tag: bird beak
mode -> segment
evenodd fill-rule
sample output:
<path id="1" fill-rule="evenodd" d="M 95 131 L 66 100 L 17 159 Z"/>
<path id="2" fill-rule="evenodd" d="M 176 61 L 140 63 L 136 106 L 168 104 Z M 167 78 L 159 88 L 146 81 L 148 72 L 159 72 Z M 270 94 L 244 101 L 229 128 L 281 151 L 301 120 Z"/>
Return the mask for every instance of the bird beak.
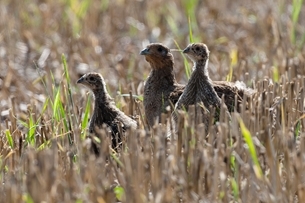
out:
<path id="1" fill-rule="evenodd" d="M 84 77 L 81 77 L 81 78 L 77 80 L 77 84 L 82 83 L 83 83 L 84 79 Z"/>
<path id="2" fill-rule="evenodd" d="M 189 49 L 191 48 L 187 47 L 183 50 L 183 53 L 187 53 L 191 50 Z"/>
<path id="3" fill-rule="evenodd" d="M 148 55 L 149 54 L 149 50 L 150 49 L 147 48 L 143 49 L 140 53 L 140 55 Z"/>

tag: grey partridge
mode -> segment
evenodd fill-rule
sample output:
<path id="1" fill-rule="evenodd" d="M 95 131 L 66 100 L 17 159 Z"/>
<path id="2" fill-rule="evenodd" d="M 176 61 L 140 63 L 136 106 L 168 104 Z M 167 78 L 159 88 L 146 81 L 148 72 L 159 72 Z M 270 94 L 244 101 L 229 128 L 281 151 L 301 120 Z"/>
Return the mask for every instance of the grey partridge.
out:
<path id="1" fill-rule="evenodd" d="M 208 113 L 211 109 L 209 108 L 214 107 L 218 113 L 221 105 L 221 100 L 217 94 L 213 86 L 212 81 L 209 76 L 208 72 L 208 68 L 209 52 L 208 48 L 205 44 L 199 43 L 201 44 L 192 44 L 182 51 L 194 62 L 194 69 L 186 86 L 185 87 L 184 91 L 176 104 L 175 109 L 175 113 L 173 113 L 174 120 L 177 122 L 177 118 L 176 111 L 180 109 L 188 110 L 189 105 L 194 105 L 201 104 L 204 106 L 199 108 L 202 113 L 203 117 L 197 117 L 203 119 L 202 121 L 208 126 L 208 117 L 209 117 Z"/>
<path id="2" fill-rule="evenodd" d="M 113 100 L 106 90 L 106 85 L 102 75 L 94 72 L 90 72 L 82 76 L 82 77 L 76 82 L 83 85 L 90 89 L 93 93 L 95 100 L 94 109 L 93 114 L 90 120 L 89 128 L 89 132 L 94 134 L 99 137 L 98 129 L 105 125 L 110 129 L 112 137 L 112 148 L 116 149 L 119 145 L 122 139 L 122 135 L 120 133 L 120 126 L 122 127 L 123 133 L 127 128 L 137 129 L 137 122 L 131 118 L 126 115 L 121 111 L 117 108 Z M 99 149 L 97 145 L 92 142 L 93 144 L 92 148 L 95 154 L 99 155 Z M 116 135 L 119 138 L 117 143 Z"/>
<path id="3" fill-rule="evenodd" d="M 174 73 L 174 63 L 173 56 L 169 48 L 159 43 L 151 43 L 139 53 L 145 56 L 146 61 L 151 65 L 151 71 L 145 83 L 144 88 L 144 106 L 146 118 L 149 126 L 152 127 L 156 122 L 160 122 L 160 117 L 162 113 L 166 112 L 166 107 L 172 104 L 174 105 L 178 100 L 183 91 L 184 86 L 177 83 Z"/>

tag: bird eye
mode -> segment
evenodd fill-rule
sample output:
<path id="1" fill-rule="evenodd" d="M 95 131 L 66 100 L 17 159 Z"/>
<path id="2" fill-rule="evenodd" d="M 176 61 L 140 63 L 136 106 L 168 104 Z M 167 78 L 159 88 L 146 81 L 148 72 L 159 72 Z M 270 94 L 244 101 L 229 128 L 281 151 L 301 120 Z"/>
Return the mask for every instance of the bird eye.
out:
<path id="1" fill-rule="evenodd" d="M 95 78 L 92 76 L 90 76 L 89 79 L 89 81 L 95 81 Z"/>
<path id="2" fill-rule="evenodd" d="M 195 50 L 198 51 L 201 49 L 198 47 L 196 47 Z"/>
<path id="3" fill-rule="evenodd" d="M 162 52 L 162 48 L 160 47 L 156 50 L 158 50 L 158 52 Z"/>

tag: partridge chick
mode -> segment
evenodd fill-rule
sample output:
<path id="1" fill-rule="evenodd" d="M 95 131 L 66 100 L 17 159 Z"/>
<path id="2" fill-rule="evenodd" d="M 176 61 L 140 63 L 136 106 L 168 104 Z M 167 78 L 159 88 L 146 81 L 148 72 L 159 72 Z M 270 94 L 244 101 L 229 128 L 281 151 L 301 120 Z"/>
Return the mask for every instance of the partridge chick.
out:
<path id="1" fill-rule="evenodd" d="M 188 110 L 189 105 L 193 105 L 202 104 L 203 106 L 199 108 L 202 113 L 203 117 L 203 123 L 205 123 L 207 128 L 208 122 L 208 111 L 209 113 L 212 107 L 216 108 L 217 112 L 219 112 L 221 101 L 214 88 L 211 80 L 208 73 L 208 68 L 209 52 L 208 47 L 204 44 L 191 44 L 187 48 L 183 50 L 183 53 L 187 55 L 194 63 L 194 69 L 186 86 L 184 91 L 175 106 L 175 111 L 179 109 L 183 109 Z M 176 112 L 173 115 L 175 121 L 177 122 L 177 117 Z"/>
<path id="2" fill-rule="evenodd" d="M 234 83 L 233 82 L 223 81 L 212 81 L 210 78 L 209 80 L 211 83 L 219 98 L 225 97 L 224 98 L 224 102 L 228 108 L 230 112 L 234 111 L 235 103 L 235 96 L 237 99 L 237 108 L 236 106 L 237 111 L 240 111 L 239 106 L 243 101 L 243 98 L 249 99 L 255 92 L 255 90 L 246 87 L 246 85 L 242 82 L 238 81 Z M 200 43 L 194 43 L 189 45 L 184 49 L 183 53 L 185 53 L 194 63 L 194 68 L 196 68 L 196 65 L 200 65 L 201 49 L 200 47 L 204 47 L 204 44 Z M 209 76 L 207 68 L 205 68 L 205 72 L 207 77 L 209 78 Z M 199 60 L 199 64 L 195 62 L 197 61 L 195 60 Z"/>
<path id="3" fill-rule="evenodd" d="M 152 127 L 156 122 L 160 122 L 161 113 L 166 112 L 166 107 L 177 102 L 184 89 L 184 85 L 178 84 L 175 77 L 173 68 L 174 65 L 173 56 L 169 48 L 159 43 L 151 43 L 139 53 L 145 56 L 146 61 L 151 65 L 151 71 L 145 83 L 144 90 L 144 104 L 145 114 L 147 119 L 148 125 Z"/>
<path id="4" fill-rule="evenodd" d="M 89 132 L 94 134 L 99 138 L 98 128 L 101 128 L 104 124 L 110 128 L 112 136 L 112 148 L 115 149 L 118 147 L 122 139 L 119 128 L 121 124 L 124 133 L 124 131 L 129 128 L 136 129 L 137 127 L 137 122 L 131 118 L 126 115 L 116 107 L 114 101 L 108 93 L 106 89 L 106 85 L 103 78 L 101 74 L 92 72 L 86 74 L 79 79 L 76 83 L 82 84 L 88 88 L 93 92 L 95 98 L 95 102 L 93 114 L 90 120 L 89 128 Z M 99 149 L 96 144 L 92 141 L 93 145 L 92 148 L 95 154 L 99 155 Z M 118 139 L 117 143 L 116 135 Z"/>

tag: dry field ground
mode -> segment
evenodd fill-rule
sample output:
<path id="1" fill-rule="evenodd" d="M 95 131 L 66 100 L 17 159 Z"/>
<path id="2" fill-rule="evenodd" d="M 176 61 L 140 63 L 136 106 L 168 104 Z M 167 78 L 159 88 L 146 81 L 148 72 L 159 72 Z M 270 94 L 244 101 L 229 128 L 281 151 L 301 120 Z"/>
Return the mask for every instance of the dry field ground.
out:
<path id="1" fill-rule="evenodd" d="M 112 0 L 0 0 L 0 181 L 0 202 L 132 202 L 136 203 L 145 202 L 305 202 L 305 110 L 304 106 L 305 90 L 305 7 L 302 0 L 240 0 L 236 1 L 180 0 L 165 1 L 159 0 Z M 143 84 L 150 71 L 149 65 L 139 53 L 149 42 L 161 42 L 173 49 L 184 48 L 191 42 L 205 42 L 211 51 L 209 69 L 211 79 L 218 80 L 244 81 L 248 86 L 257 89 L 257 94 L 250 100 L 248 110 L 243 105 L 241 113 L 232 113 L 232 120 L 221 118 L 210 131 L 207 139 L 203 134 L 202 125 L 195 125 L 190 116 L 186 115 L 178 137 L 166 141 L 166 127 L 161 125 L 149 130 L 142 121 L 145 117 L 142 104 Z M 88 118 L 92 112 L 92 95 L 83 87 L 76 84 L 76 80 L 87 71 L 96 71 L 104 76 L 109 91 L 119 108 L 127 114 L 138 117 L 139 129 L 128 134 L 121 153 L 117 154 L 109 148 L 109 138 L 104 130 L 101 145 L 102 156 L 96 159 L 89 151 L 85 140 Z M 178 82 L 186 83 L 188 79 L 186 72 L 191 63 L 178 52 L 173 52 L 175 59 L 175 71 Z"/>

